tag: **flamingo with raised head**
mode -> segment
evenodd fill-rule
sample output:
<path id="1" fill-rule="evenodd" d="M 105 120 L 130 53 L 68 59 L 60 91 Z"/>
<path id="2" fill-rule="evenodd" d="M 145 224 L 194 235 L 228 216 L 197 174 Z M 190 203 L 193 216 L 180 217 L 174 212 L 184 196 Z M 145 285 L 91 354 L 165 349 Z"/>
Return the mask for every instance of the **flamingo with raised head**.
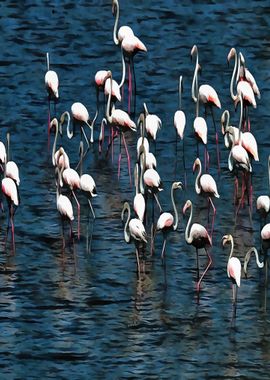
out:
<path id="1" fill-rule="evenodd" d="M 14 217 L 16 210 L 16 209 L 19 205 L 20 199 L 19 201 L 19 196 L 18 187 L 15 181 L 11 178 L 6 177 L 2 179 L 2 192 L 5 196 L 8 204 L 9 212 L 9 217 L 6 236 L 6 241 L 7 241 L 9 229 L 9 219 L 11 224 L 12 238 L 13 253 L 15 254 L 15 234 L 14 221 Z"/>
<path id="2" fill-rule="evenodd" d="M 232 283 L 232 289 L 233 295 L 232 297 L 234 309 L 234 316 L 236 315 L 237 293 L 237 288 L 240 287 L 241 279 L 241 264 L 240 260 L 236 257 L 232 256 L 234 252 L 234 240 L 231 234 L 227 235 L 224 235 L 222 239 L 223 248 L 227 243 L 231 243 L 231 248 L 228 260 L 227 267 L 227 276 L 231 279 Z"/>

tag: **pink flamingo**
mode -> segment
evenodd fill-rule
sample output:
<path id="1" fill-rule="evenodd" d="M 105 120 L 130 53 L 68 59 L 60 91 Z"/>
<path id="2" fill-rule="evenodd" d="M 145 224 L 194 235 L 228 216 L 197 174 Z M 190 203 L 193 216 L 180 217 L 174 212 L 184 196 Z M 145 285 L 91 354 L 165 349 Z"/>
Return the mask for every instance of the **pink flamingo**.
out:
<path id="1" fill-rule="evenodd" d="M 58 76 L 56 72 L 52 70 L 50 70 L 49 53 L 47 51 L 46 55 L 47 65 L 47 71 L 45 75 L 45 84 L 48 94 L 48 148 L 49 150 L 50 140 L 50 103 L 51 99 L 57 100 L 59 97 L 59 81 Z"/>
<path id="2" fill-rule="evenodd" d="M 163 235 L 163 245 L 161 255 L 162 260 L 164 257 L 167 238 L 168 233 L 173 230 L 174 231 L 176 231 L 178 226 L 179 218 L 178 213 L 176 207 L 174 196 L 174 191 L 177 189 L 182 189 L 183 187 L 182 183 L 180 182 L 173 182 L 171 188 L 171 200 L 174 212 L 174 216 L 172 213 L 168 212 L 162 212 L 159 217 L 157 221 L 156 231 L 162 231 Z"/>
<path id="3" fill-rule="evenodd" d="M 208 170 L 209 166 L 208 159 L 209 156 L 207 150 L 207 134 L 208 130 L 206 120 L 202 117 L 199 116 L 199 111 L 198 78 L 198 71 L 200 68 L 198 61 L 198 53 L 197 55 L 196 64 L 193 77 L 192 86 L 192 97 L 196 105 L 196 116 L 193 123 L 193 126 L 197 143 L 197 157 L 199 157 L 199 147 L 198 142 L 202 142 L 203 143 L 205 147 L 204 151 L 205 159 L 205 170 Z"/>
<path id="4" fill-rule="evenodd" d="M 214 117 L 213 106 L 214 106 L 220 109 L 221 108 L 221 104 L 217 93 L 215 89 L 211 86 L 207 84 L 204 84 L 199 87 L 198 92 L 198 96 L 199 102 L 203 103 L 205 107 L 205 115 L 206 113 L 206 106 L 209 106 L 211 111 L 212 118 L 214 126 L 216 139 L 217 154 L 218 168 L 219 173 L 220 171 L 220 156 L 219 149 L 218 134 Z M 192 58 L 195 53 L 196 55 L 196 65 L 195 72 L 199 64 L 198 63 L 198 49 L 196 45 L 194 45 L 191 51 Z"/>
<path id="5" fill-rule="evenodd" d="M 133 208 L 135 212 L 139 219 L 143 222 L 146 208 L 145 199 L 143 195 L 139 190 L 139 166 L 137 162 L 134 169 L 134 178 L 136 193 L 134 197 L 133 204 Z"/>
<path id="6" fill-rule="evenodd" d="M 17 186 L 21 185 L 20 184 L 19 168 L 15 162 L 10 160 L 10 134 L 8 131 L 7 136 L 7 152 L 5 166 L 5 177 L 8 177 L 14 180 Z"/>
<path id="7" fill-rule="evenodd" d="M 223 246 L 224 248 L 225 244 L 230 243 L 231 244 L 231 248 L 228 260 L 227 267 L 227 274 L 229 278 L 230 278 L 232 282 L 233 300 L 234 312 L 234 316 L 236 315 L 237 293 L 237 288 L 240 287 L 241 277 L 241 264 L 240 260 L 236 257 L 232 257 L 232 256 L 234 252 L 234 241 L 232 235 L 224 235 L 222 239 Z"/>
<path id="8" fill-rule="evenodd" d="M 6 240 L 7 240 L 9 229 L 9 219 L 11 224 L 13 251 L 15 255 L 15 238 L 14 221 L 14 217 L 16 210 L 16 209 L 19 205 L 19 197 L 18 188 L 14 180 L 10 178 L 6 177 L 2 179 L 2 192 L 5 196 L 8 204 L 9 212 L 9 217 L 6 236 Z"/>
<path id="9" fill-rule="evenodd" d="M 93 133 L 93 126 L 94 128 L 93 121 L 90 125 L 88 121 L 89 119 L 89 114 L 87 109 L 83 104 L 79 102 L 76 102 L 72 104 L 71 108 L 71 112 L 73 117 L 73 121 L 75 120 L 80 123 L 81 132 L 83 135 L 87 144 L 88 148 L 90 147 L 89 143 L 89 139 L 87 137 L 82 124 L 84 123 L 90 128 L 91 132 L 90 142 L 92 143 L 94 142 Z"/>
<path id="10" fill-rule="evenodd" d="M 120 176 L 120 172 L 121 150 L 121 138 L 122 136 L 127 156 L 128 164 L 128 168 L 130 180 L 130 184 L 131 182 L 131 177 L 130 158 L 127 146 L 124 135 L 124 131 L 130 130 L 136 132 L 137 128 L 136 129 L 136 124 L 134 123 L 126 112 L 120 109 L 112 108 L 111 110 L 111 100 L 112 92 L 111 94 L 112 85 L 111 83 L 107 104 L 106 113 L 107 122 L 108 121 L 111 125 L 112 126 L 116 127 L 121 130 L 120 131 L 120 151 L 118 161 L 118 179 Z M 109 73 L 109 77 L 112 83 L 112 75 L 110 71 Z"/>
<path id="11" fill-rule="evenodd" d="M 68 220 L 68 221 L 70 225 L 70 234 L 71 238 L 73 236 L 72 227 L 72 222 L 74 219 L 73 209 L 72 204 L 70 200 L 67 196 L 60 194 L 60 188 L 61 176 L 59 168 L 57 168 L 58 178 L 56 186 L 56 197 L 57 209 L 61 217 L 62 223 L 62 241 L 63 251 L 65 247 L 64 228 L 64 220 Z"/>
<path id="12" fill-rule="evenodd" d="M 193 206 L 191 201 L 187 200 L 183 208 L 183 214 L 185 215 L 187 209 L 189 208 L 191 209 L 189 219 L 185 231 L 185 239 L 187 243 L 192 245 L 196 248 L 197 266 L 197 283 L 196 288 L 199 293 L 200 290 L 200 285 L 203 278 L 211 265 L 212 261 L 208 248 L 212 245 L 212 240 L 205 227 L 200 224 L 196 223 L 191 224 L 192 219 L 193 215 Z M 199 277 L 199 262 L 198 249 L 202 248 L 204 249 L 208 257 L 208 263 L 205 269 L 200 278 Z"/>
<path id="13" fill-rule="evenodd" d="M 145 130 L 147 133 L 148 137 L 150 137 L 155 143 L 155 151 L 156 149 L 156 138 L 158 130 L 161 129 L 162 125 L 161 119 L 156 115 L 154 114 L 150 114 L 146 105 L 146 103 L 144 103 L 145 119 Z"/>
<path id="14" fill-rule="evenodd" d="M 56 147 L 58 138 L 59 130 L 59 125 L 58 121 L 55 117 L 50 123 L 50 129 L 56 128 L 55 129 L 55 136 L 52 151 L 52 163 L 54 167 L 59 167 L 60 170 L 62 167 L 67 168 L 71 165 L 69 163 L 69 158 L 63 147 L 60 147 L 56 152 Z"/>
<path id="15" fill-rule="evenodd" d="M 141 220 L 137 218 L 130 219 L 131 215 L 131 213 L 130 206 L 128 202 L 125 202 L 122 210 L 121 217 L 122 221 L 124 220 L 124 216 L 127 211 L 128 214 L 124 229 L 124 237 L 126 242 L 129 243 L 131 242 L 131 238 L 134 241 L 136 249 L 137 271 L 139 279 L 140 279 L 141 273 L 140 269 L 139 248 L 141 243 L 147 243 L 147 235 L 143 224 Z"/>
<path id="16" fill-rule="evenodd" d="M 201 162 L 199 158 L 196 158 L 193 165 L 193 173 L 195 172 L 198 167 L 198 174 L 195 183 L 195 189 L 197 194 L 202 194 L 202 195 L 207 197 L 208 201 L 208 219 L 209 217 L 209 203 L 210 203 L 213 210 L 213 214 L 211 232 L 211 238 L 212 238 L 214 227 L 214 221 L 216 213 L 216 209 L 213 202 L 211 198 L 214 196 L 214 197 L 219 198 L 220 196 L 218 192 L 216 182 L 213 177 L 209 174 L 208 173 L 204 174 L 202 174 L 202 167 Z"/>
<path id="17" fill-rule="evenodd" d="M 139 38 L 135 36 L 131 28 L 127 26 L 123 26 L 119 28 L 118 33 L 116 32 L 118 27 L 119 17 L 119 5 L 118 0 L 112 0 L 112 11 L 115 16 L 115 22 L 113 32 L 113 37 L 115 45 L 121 45 L 123 57 L 122 61 L 123 65 L 121 85 L 124 81 L 125 71 L 125 57 L 128 61 L 128 86 L 129 90 L 128 107 L 128 113 L 130 113 L 132 92 L 132 87 L 131 70 L 134 78 L 134 88 L 133 92 L 134 96 L 134 109 L 136 109 L 136 83 L 134 66 L 134 62 L 133 60 L 136 53 L 140 51 L 147 52 L 147 48 Z"/>
<path id="18" fill-rule="evenodd" d="M 177 134 L 182 141 L 184 137 L 184 132 L 186 124 L 186 117 L 184 111 L 180 108 L 182 108 L 182 99 L 183 83 L 183 79 L 182 75 L 180 75 L 179 80 L 179 86 L 178 90 L 179 96 L 179 109 L 175 112 L 174 117 L 174 126 L 176 130 L 176 154 L 177 152 Z M 184 145 L 184 141 L 182 144 L 182 157 L 184 170 L 185 182 L 185 189 L 187 185 L 186 172 L 185 158 Z"/>

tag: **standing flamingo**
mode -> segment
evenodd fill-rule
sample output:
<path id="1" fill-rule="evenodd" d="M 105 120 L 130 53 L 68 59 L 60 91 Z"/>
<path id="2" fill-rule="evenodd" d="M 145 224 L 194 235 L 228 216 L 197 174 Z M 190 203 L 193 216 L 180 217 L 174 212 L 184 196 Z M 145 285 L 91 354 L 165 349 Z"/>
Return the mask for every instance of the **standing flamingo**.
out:
<path id="1" fill-rule="evenodd" d="M 143 222 L 146 208 L 145 199 L 143 195 L 139 190 L 139 165 L 140 164 L 136 163 L 134 171 L 134 178 L 136 193 L 134 197 L 133 203 L 133 207 L 135 212 L 139 219 Z"/>
<path id="2" fill-rule="evenodd" d="M 120 176 L 120 172 L 121 150 L 121 138 L 122 136 L 127 156 L 128 164 L 128 168 L 130 180 L 130 184 L 131 182 L 131 177 L 130 158 L 127 146 L 124 135 L 124 132 L 128 130 L 135 131 L 137 130 L 136 125 L 130 118 L 128 114 L 124 111 L 119 109 L 115 109 L 114 106 L 111 110 L 111 100 L 112 92 L 111 94 L 112 85 L 111 83 L 111 85 L 107 103 L 106 114 L 107 121 L 113 126 L 118 128 L 120 131 L 120 151 L 118 161 L 118 179 Z M 112 82 L 112 76 L 111 72 L 108 73 L 109 77 L 111 82 Z"/>
<path id="3" fill-rule="evenodd" d="M 48 148 L 49 150 L 50 140 L 49 142 L 50 134 L 50 117 L 51 119 L 50 112 L 50 105 L 51 99 L 57 100 L 59 97 L 59 81 L 58 76 L 56 72 L 50 69 L 49 53 L 47 51 L 46 55 L 47 65 L 47 71 L 45 75 L 45 84 L 48 94 Z"/>
<path id="4" fill-rule="evenodd" d="M 9 212 L 9 217 L 6 236 L 6 240 L 7 240 L 9 229 L 9 219 L 11 224 L 12 238 L 13 252 L 15 255 L 15 236 L 14 221 L 14 217 L 16 210 L 16 209 L 19 205 L 19 197 L 18 188 L 15 181 L 11 178 L 5 177 L 2 181 L 2 192 L 5 196 L 8 204 Z"/>
<path id="5" fill-rule="evenodd" d="M 221 108 L 221 104 L 217 93 L 215 89 L 211 86 L 207 84 L 204 84 L 199 86 L 198 92 L 198 96 L 199 102 L 203 103 L 205 107 L 205 115 L 206 113 L 206 106 L 210 107 L 213 123 L 215 131 L 216 140 L 217 156 L 218 167 L 218 171 L 220 171 L 220 156 L 219 149 L 218 132 L 216 126 L 214 115 L 213 106 L 214 106 L 220 109 Z M 191 52 L 191 56 L 196 55 L 196 68 L 198 65 L 198 49 L 196 45 L 195 44 L 192 48 Z"/>
<path id="6" fill-rule="evenodd" d="M 183 79 L 182 75 L 180 75 L 179 80 L 179 86 L 178 90 L 179 96 L 179 109 L 175 112 L 174 117 L 174 126 L 176 130 L 176 153 L 177 151 L 177 135 L 179 136 L 182 141 L 184 137 L 184 133 L 186 122 L 186 117 L 184 112 L 182 109 L 182 101 L 183 83 Z M 186 174 L 185 156 L 184 147 L 184 141 L 182 144 L 182 157 L 184 170 L 185 184 L 185 189 L 187 185 Z"/>
<path id="7" fill-rule="evenodd" d="M 192 245 L 196 248 L 197 266 L 197 283 L 196 288 L 199 293 L 201 281 L 207 272 L 212 263 L 212 259 L 210 255 L 208 250 L 209 246 L 212 246 L 212 240 L 205 227 L 200 224 L 196 223 L 191 224 L 192 219 L 193 215 L 193 206 L 191 201 L 187 200 L 183 208 L 183 215 L 189 207 L 191 209 L 189 219 L 185 231 L 185 239 L 187 243 Z M 199 262 L 198 249 L 202 248 L 204 249 L 208 257 L 208 263 L 205 269 L 200 278 L 199 277 Z"/>
<path id="8" fill-rule="evenodd" d="M 154 114 L 150 114 L 146 105 L 146 103 L 144 103 L 145 119 L 145 130 L 147 133 L 148 137 L 149 137 L 154 141 L 155 145 L 155 154 L 156 152 L 156 136 L 159 129 L 161 129 L 162 125 L 161 119 L 158 116 Z"/>
<path id="9" fill-rule="evenodd" d="M 202 194 L 202 195 L 207 197 L 208 201 L 208 219 L 209 217 L 209 203 L 210 203 L 213 210 L 213 214 L 211 232 L 211 238 L 212 238 L 214 227 L 214 221 L 216 213 L 216 209 L 211 198 L 214 196 L 214 197 L 219 198 L 220 196 L 218 192 L 216 182 L 213 177 L 209 174 L 208 173 L 204 174 L 202 174 L 202 167 L 201 162 L 199 158 L 196 158 L 193 165 L 193 173 L 195 172 L 198 167 L 198 174 L 195 183 L 195 189 L 197 194 Z"/>
<path id="10" fill-rule="evenodd" d="M 73 121 L 76 121 L 80 123 L 81 135 L 82 133 L 84 137 L 87 144 L 88 148 L 90 147 L 88 137 L 87 137 L 83 127 L 83 124 L 85 124 L 90 128 L 91 132 L 90 142 L 92 143 L 94 142 L 93 133 L 93 127 L 94 129 L 93 120 L 90 125 L 89 122 L 89 114 L 87 109 L 83 104 L 79 102 L 76 102 L 72 104 L 71 108 L 71 112 L 73 117 Z"/>
<path id="11" fill-rule="evenodd" d="M 126 243 L 130 243 L 132 238 L 134 242 L 136 249 L 137 271 L 139 279 L 140 279 L 140 266 L 139 251 L 140 243 L 147 243 L 147 235 L 143 224 L 141 220 L 137 218 L 130 219 L 131 215 L 131 213 L 130 206 L 128 202 L 125 202 L 123 206 L 121 217 L 122 221 L 123 221 L 125 213 L 127 212 L 128 214 L 124 229 L 124 236 Z"/>
<path id="12" fill-rule="evenodd" d="M 128 94 L 129 92 L 128 101 L 128 113 L 130 113 L 131 106 L 132 88 L 132 75 L 133 73 L 134 87 L 133 91 L 134 99 L 134 110 L 136 110 L 136 82 L 134 64 L 134 57 L 136 53 L 140 51 L 147 52 L 147 48 L 139 38 L 135 36 L 132 30 L 129 26 L 124 26 L 120 27 L 117 34 L 118 23 L 119 21 L 119 5 L 118 0 L 112 0 L 112 11 L 115 16 L 115 22 L 113 32 L 113 37 L 115 45 L 121 45 L 123 57 L 127 59 L 128 63 Z M 125 59 L 122 59 L 123 68 L 122 71 L 122 78 L 121 85 L 124 81 L 125 71 Z"/>
<path id="13" fill-rule="evenodd" d="M 223 246 L 224 248 L 225 244 L 230 243 L 231 244 L 231 248 L 228 260 L 227 267 L 227 274 L 229 278 L 230 278 L 232 282 L 233 300 L 234 312 L 234 316 L 236 315 L 237 293 L 237 287 L 240 287 L 241 277 L 241 264 L 240 260 L 236 257 L 232 257 L 232 256 L 234 252 L 234 241 L 232 235 L 224 235 L 222 239 Z"/>
<path id="14" fill-rule="evenodd" d="M 162 212 L 159 217 L 157 223 L 156 230 L 158 231 L 162 231 L 163 235 L 163 245 L 161 255 L 162 260 L 164 257 L 167 238 L 168 233 L 172 230 L 175 231 L 177 230 L 179 218 L 178 213 L 176 206 L 174 196 L 174 191 L 177 189 L 182 189 L 183 187 L 182 183 L 180 182 L 173 182 L 171 188 L 171 200 L 174 212 L 174 216 L 172 213 L 168 212 Z"/>
<path id="15" fill-rule="evenodd" d="M 70 225 L 70 234 L 71 238 L 73 236 L 72 227 L 72 222 L 74 219 L 73 209 L 72 204 L 69 198 L 66 196 L 60 193 L 60 187 L 61 177 L 60 170 L 61 169 L 57 168 L 57 172 L 58 176 L 57 175 L 56 192 L 56 199 L 57 209 L 61 217 L 62 223 L 62 245 L 63 251 L 65 247 L 64 228 L 64 220 L 68 220 L 68 221 Z"/>

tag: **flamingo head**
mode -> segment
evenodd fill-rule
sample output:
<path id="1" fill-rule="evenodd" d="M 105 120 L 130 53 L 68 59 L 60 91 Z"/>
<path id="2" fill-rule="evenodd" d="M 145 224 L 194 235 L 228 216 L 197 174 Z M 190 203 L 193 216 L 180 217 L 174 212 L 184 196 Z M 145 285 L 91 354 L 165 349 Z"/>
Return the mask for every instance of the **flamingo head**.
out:
<path id="1" fill-rule="evenodd" d="M 232 235 L 228 234 L 229 235 L 225 235 L 222 237 L 222 241 L 223 249 L 224 247 L 228 242 L 232 242 L 233 240 L 233 239 Z"/>
<path id="2" fill-rule="evenodd" d="M 180 182 L 174 182 L 172 186 L 172 188 L 173 190 L 178 189 L 183 189 L 183 185 L 182 182 L 178 181 Z"/>
<path id="3" fill-rule="evenodd" d="M 115 16 L 117 9 L 119 5 L 118 6 L 118 1 L 116 0 L 112 0 L 112 12 L 113 16 Z"/>
<path id="4" fill-rule="evenodd" d="M 191 56 L 191 61 L 192 59 L 194 55 L 194 54 L 198 54 L 198 49 L 196 45 L 193 45 L 192 49 L 191 50 L 191 54 L 190 52 Z"/>
<path id="5" fill-rule="evenodd" d="M 197 166 L 201 166 L 201 162 L 199 158 L 196 158 L 193 165 L 193 174 L 196 170 Z"/>
<path id="6" fill-rule="evenodd" d="M 228 52 L 227 60 L 228 66 L 229 64 L 229 63 L 231 59 L 231 58 L 236 56 L 236 50 L 235 48 L 231 48 L 229 54 Z"/>
<path id="7" fill-rule="evenodd" d="M 185 214 L 187 209 L 191 207 L 192 206 L 192 202 L 189 200 L 187 200 L 183 208 L 183 211 L 182 211 L 185 216 Z"/>

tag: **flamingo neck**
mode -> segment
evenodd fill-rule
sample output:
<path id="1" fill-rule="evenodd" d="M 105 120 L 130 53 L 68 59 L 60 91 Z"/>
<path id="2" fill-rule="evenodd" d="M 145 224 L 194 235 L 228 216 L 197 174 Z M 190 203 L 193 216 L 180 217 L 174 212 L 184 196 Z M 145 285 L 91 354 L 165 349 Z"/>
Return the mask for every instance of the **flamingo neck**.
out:
<path id="1" fill-rule="evenodd" d="M 58 137 L 59 127 L 58 121 L 55 117 L 51 122 L 51 126 L 54 125 L 56 129 L 52 152 L 52 163 L 54 167 L 56 164 L 55 159 L 56 145 Z"/>
<path id="2" fill-rule="evenodd" d="M 268 157 L 268 173 L 269 187 L 269 191 L 270 189 L 270 154 Z"/>
<path id="3" fill-rule="evenodd" d="M 47 51 L 46 55 L 47 69 L 48 72 L 50 69 L 49 54 Z"/>
<path id="4" fill-rule="evenodd" d="M 112 89 L 112 76 L 110 73 L 109 77 L 110 79 L 110 83 L 109 92 L 107 104 L 106 111 L 106 117 L 109 123 L 112 123 L 112 116 L 110 114 L 111 103 Z"/>
<path id="5" fill-rule="evenodd" d="M 119 5 L 118 0 L 113 0 L 113 4 L 114 10 L 116 7 L 116 11 L 115 22 L 113 32 L 113 39 L 115 44 L 118 45 L 119 45 L 119 41 L 117 37 L 117 31 L 119 19 Z"/>
<path id="6" fill-rule="evenodd" d="M 122 87 L 125 81 L 126 71 L 126 64 L 125 62 L 123 49 L 121 46 L 122 62 L 122 76 L 121 81 L 119 87 L 119 88 L 123 88 Z"/>
<path id="7" fill-rule="evenodd" d="M 138 163 L 136 163 L 134 171 L 134 180 L 136 192 L 136 196 L 139 192 L 139 174 L 138 176 L 139 172 L 138 174 L 139 167 L 138 169 Z"/>
<path id="8" fill-rule="evenodd" d="M 237 63 L 237 59 L 236 52 L 235 50 L 234 59 L 235 57 L 234 68 L 232 74 L 230 85 L 230 92 L 232 100 L 235 101 L 237 99 L 237 95 L 234 95 L 233 90 L 234 82 L 236 79 Z"/>
<path id="9" fill-rule="evenodd" d="M 190 209 L 190 214 L 187 225 L 185 231 L 185 239 L 188 244 L 192 244 L 192 240 L 193 240 L 191 236 L 190 235 L 190 227 L 193 215 L 193 206 L 191 202 L 190 208 L 191 210 Z"/>
<path id="10" fill-rule="evenodd" d="M 243 111 L 243 99 L 241 93 L 240 96 L 240 112 L 239 125 L 238 130 L 239 128 L 239 140 L 238 144 L 241 145 L 242 145 L 242 133 L 241 129 L 242 127 Z"/>
<path id="11" fill-rule="evenodd" d="M 182 74 L 179 78 L 179 110 L 181 110 L 182 102 L 182 91 L 183 87 L 182 80 Z"/>
<path id="12" fill-rule="evenodd" d="M 197 103 L 198 99 L 196 96 L 198 91 L 197 90 L 198 84 L 198 80 L 197 76 L 198 72 L 198 54 L 197 52 L 196 58 L 196 62 L 194 72 L 192 83 L 192 97 L 195 103 Z"/>
<path id="13" fill-rule="evenodd" d="M 73 136 L 73 128 L 71 132 L 70 129 L 70 122 L 71 118 L 70 117 L 70 113 L 67 111 L 66 111 L 61 115 L 60 119 L 59 130 L 60 134 L 62 134 L 62 127 L 64 123 L 66 118 L 67 118 L 67 135 L 70 140 Z"/>
<path id="14" fill-rule="evenodd" d="M 7 163 L 10 159 L 10 134 L 8 131 L 6 135 L 7 147 L 6 161 Z"/>
<path id="15" fill-rule="evenodd" d="M 200 160 L 197 165 L 198 165 L 199 169 L 195 182 L 195 189 L 197 194 L 200 194 L 201 192 L 201 188 L 200 179 L 202 172 L 202 168 Z"/>
<path id="16" fill-rule="evenodd" d="M 140 169 L 140 191 L 144 196 L 145 191 L 144 190 L 143 176 L 145 171 L 146 165 L 146 154 L 144 145 L 142 144 L 139 151 L 139 155 Z"/>
<path id="17" fill-rule="evenodd" d="M 175 231 L 177 229 L 179 220 L 178 214 L 175 202 L 174 195 L 174 189 L 172 184 L 171 191 L 171 199 L 173 207 L 174 213 L 174 221 L 175 221 L 173 225 L 173 230 Z"/>
<path id="18" fill-rule="evenodd" d="M 230 240 L 231 244 L 231 248 L 229 256 L 229 259 L 228 260 L 232 257 L 234 249 L 234 240 L 232 239 Z"/>
<path id="19" fill-rule="evenodd" d="M 127 211 L 128 214 L 127 219 L 125 223 L 124 230 L 124 237 L 126 242 L 129 243 L 130 243 L 131 238 L 130 233 L 128 229 L 128 227 L 130 220 L 131 213 L 130 208 L 130 206 L 128 202 L 125 202 L 123 208 L 121 217 L 122 219 L 123 220 L 125 212 Z"/>

